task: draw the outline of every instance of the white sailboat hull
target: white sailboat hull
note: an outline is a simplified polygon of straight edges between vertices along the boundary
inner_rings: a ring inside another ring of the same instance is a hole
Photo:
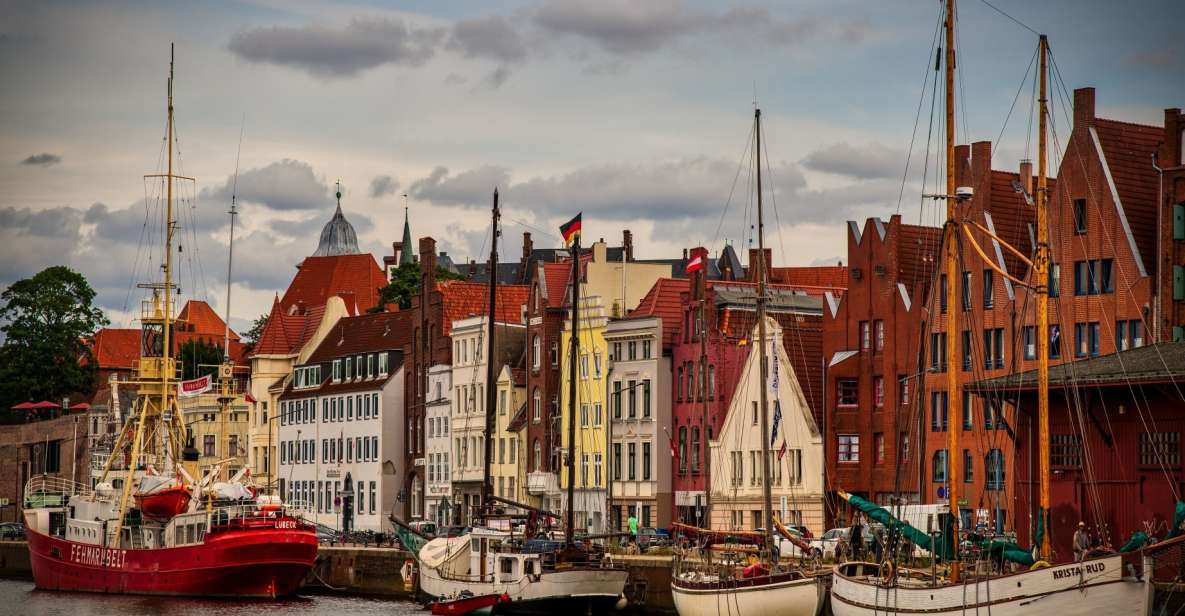
[[[813,616],[817,614],[825,594],[823,577],[809,577],[752,586],[739,585],[730,587],[700,588],[672,583],[673,602],[679,616],[719,616],[726,613],[735,616]]]
[[[1144,581],[1125,576],[1122,556],[1117,555],[1071,564],[1033,570],[965,584],[938,586],[883,586],[874,577],[847,575],[853,563],[836,567],[831,592],[831,609],[834,616],[883,616],[891,614],[963,615],[981,613],[996,616],[1067,616],[1076,614],[1141,615],[1149,613],[1150,587]]]

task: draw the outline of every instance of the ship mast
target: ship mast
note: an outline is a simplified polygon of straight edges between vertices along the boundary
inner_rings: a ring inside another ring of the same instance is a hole
[[[755,146],[757,205],[757,239],[758,237],[756,315],[758,326],[760,369],[760,408],[762,465],[763,515],[765,542],[767,553],[773,546],[771,468],[768,405],[768,354],[766,344],[766,288],[767,266],[765,262],[763,207],[761,165],[761,109],[755,109]]]
[[[578,231],[573,237],[571,249],[572,270],[571,275],[571,346],[569,350],[569,399],[568,410],[567,493],[567,507],[565,511],[565,541],[567,546],[572,547],[574,538],[574,499],[575,469],[575,420],[577,409],[577,377],[578,357],[580,344],[578,334],[580,259],[580,235]]]
[[[483,481],[481,491],[481,505],[485,514],[492,513],[490,497],[493,492],[493,480],[491,474],[491,468],[493,461],[493,440],[495,409],[497,394],[496,385],[495,350],[497,279],[498,256],[497,247],[499,232],[498,226],[500,217],[498,190],[495,188],[493,195],[491,249],[488,272],[489,280],[489,297],[487,323],[488,327],[486,381],[484,456]]]
[[[956,281],[960,279],[956,244],[958,237],[955,161],[954,149],[955,145],[955,0],[946,0],[945,32],[946,46],[945,54],[946,168],[946,219],[943,242],[946,277],[946,363],[946,381],[948,418],[952,409],[961,409],[961,394],[958,384],[958,375],[953,363],[958,356],[958,339]],[[959,501],[959,465],[962,461],[962,453],[959,442],[960,429],[947,419],[948,439],[947,469],[948,499],[951,514],[950,531],[954,539],[956,555],[950,563],[950,580],[958,584],[960,577],[959,561],[957,557],[960,518]]]
[[[1035,338],[1038,351],[1038,412],[1039,434],[1040,527],[1043,531],[1039,550],[1041,559],[1049,561],[1051,548],[1050,527],[1050,463],[1049,390],[1049,321],[1048,317],[1049,283],[1049,249],[1047,223],[1048,211],[1046,134],[1047,90],[1047,61],[1048,43],[1046,35],[1041,35],[1039,43],[1040,73],[1038,160],[1038,182],[1036,200],[1036,249],[1033,263],[1036,291],[1037,330]]]
[[[711,467],[709,437],[710,431],[710,422],[708,388],[708,371],[706,305],[706,279],[707,275],[706,260],[706,255],[701,252],[700,257],[705,262],[698,273],[697,291],[700,295],[699,308],[700,365],[701,373],[700,393],[702,401],[702,423],[701,430],[704,491],[703,524],[705,528],[711,529]]]

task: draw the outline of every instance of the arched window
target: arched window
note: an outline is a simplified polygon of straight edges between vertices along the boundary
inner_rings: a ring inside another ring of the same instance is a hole
[[[533,421],[537,422],[541,420],[541,410],[542,406],[541,399],[541,393],[538,387],[536,387],[533,392],[532,399],[532,403]]]
[[[932,459],[932,475],[934,483],[943,483],[947,481],[947,454],[946,450],[936,450]]]
[[[685,426],[680,427],[678,432],[679,462],[680,472],[684,474],[687,470],[687,427]]]
[[[534,471],[541,471],[542,454],[542,450],[541,445],[537,437],[534,441],[533,449],[534,451]]]
[[[533,336],[532,343],[532,365],[533,369],[538,370],[541,366],[541,340],[538,334]]]

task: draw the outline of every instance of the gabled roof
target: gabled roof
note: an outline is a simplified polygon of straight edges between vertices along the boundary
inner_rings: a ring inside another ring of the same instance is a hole
[[[565,303],[565,298],[568,293],[568,287],[572,266],[570,261],[547,263],[542,264],[548,308],[561,308]]]
[[[656,316],[661,318],[663,330],[663,347],[668,348],[673,345],[677,337],[682,317],[682,305],[681,296],[690,291],[690,281],[685,278],[659,278],[647,293],[640,301],[637,307],[629,313],[630,318],[639,317]]]
[[[225,321],[211,308],[207,302],[200,300],[188,300],[176,318],[183,325],[176,330],[203,335],[215,335],[221,337],[225,332]],[[241,337],[231,329],[230,340],[237,341]]]
[[[320,322],[325,310],[324,304],[309,309],[302,313],[289,314],[284,311],[278,298],[274,302],[266,325],[252,351],[253,355],[266,355],[275,354],[284,355],[297,352],[313,335]]]
[[[1100,118],[1096,118],[1094,124],[1115,188],[1118,194],[1140,257],[1150,273],[1155,271],[1158,175],[1152,167],[1153,156],[1164,137],[1163,128]]]
[[[318,363],[350,354],[390,350],[399,350],[412,341],[417,314],[413,311],[373,313],[341,318],[309,357],[307,363]]]
[[[795,287],[804,291],[811,295],[821,296],[826,291],[841,292],[847,288],[848,282],[848,267],[840,265],[833,266],[779,267],[770,268],[770,282],[776,284],[783,284]]]
[[[136,329],[108,328],[102,328],[95,333],[92,342],[92,354],[98,368],[103,369],[131,369],[135,367],[140,357],[140,330]]]
[[[911,295],[915,296],[919,291],[923,294],[928,293],[928,288],[938,264],[942,232],[942,228],[905,224],[900,224],[898,246],[898,281],[906,286]]]
[[[1051,388],[1097,385],[1115,385],[1125,388],[1138,383],[1179,383],[1185,376],[1185,343],[1169,343],[1165,342],[1136,348],[1103,356],[1065,362],[1049,368],[1049,383]],[[970,392],[999,393],[1004,391],[1036,389],[1037,370],[1027,371],[969,383],[964,388]]]
[[[996,235],[1026,255],[1033,254],[1033,238],[1029,231],[1031,225],[1035,225],[1035,208],[1028,205],[1023,196],[1013,188],[1013,182],[1020,181],[1020,174],[996,170],[991,170],[991,202],[984,208],[990,215],[990,223]],[[1029,269],[1015,254],[1004,248],[995,251],[990,241],[980,245],[998,265],[998,259],[1002,257],[1010,275],[1023,279]],[[1056,179],[1051,176],[1048,180],[1048,194],[1052,194],[1056,186]],[[1037,181],[1035,177],[1031,178],[1032,186],[1036,187]]]
[[[288,313],[295,307],[300,310],[324,305],[330,296],[341,295],[345,298],[351,295],[357,306],[357,312],[364,312],[376,305],[379,299],[378,290],[387,284],[383,272],[370,253],[330,256],[314,256],[305,258],[298,267],[298,272],[280,300],[281,308]],[[354,306],[347,300],[347,308],[354,312]]]
[[[444,323],[441,334],[446,337],[450,334],[453,322],[467,317],[484,315],[488,312],[489,290],[487,285],[465,281],[451,280],[437,283],[437,289],[442,294]],[[495,322],[518,323],[522,321],[522,306],[526,304],[530,288],[526,285],[499,285],[497,289],[497,311],[495,315]]]

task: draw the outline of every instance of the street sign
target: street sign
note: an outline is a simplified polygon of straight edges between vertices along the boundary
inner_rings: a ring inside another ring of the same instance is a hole
[[[947,492],[945,486],[939,486],[937,489],[937,498],[942,499],[947,498]]]

